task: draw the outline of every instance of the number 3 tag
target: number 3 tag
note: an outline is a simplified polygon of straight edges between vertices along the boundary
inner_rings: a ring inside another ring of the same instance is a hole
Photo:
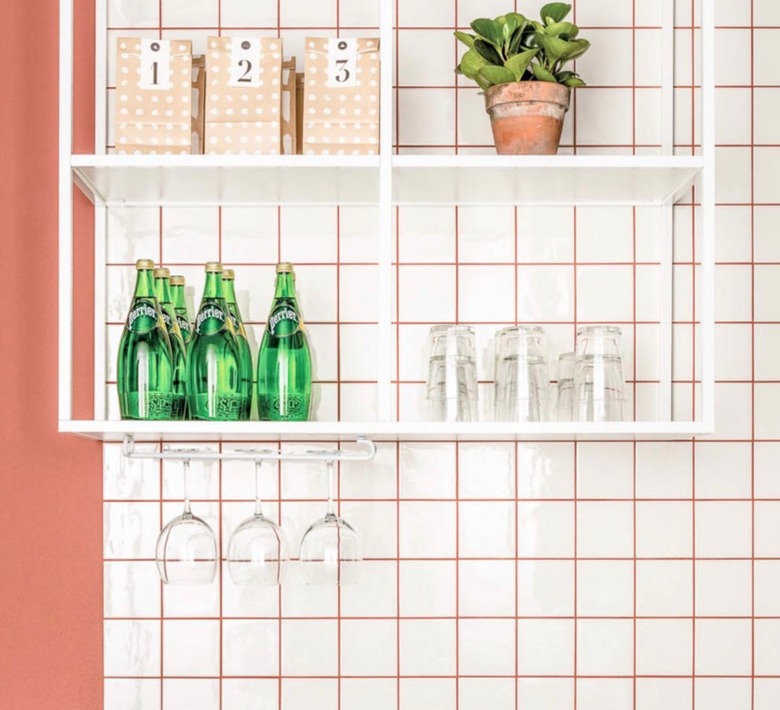
[[[169,90],[171,86],[171,48],[170,41],[157,39],[141,39],[141,58],[139,88],[149,90]]]
[[[230,72],[230,86],[237,87],[255,87],[260,86],[260,75],[261,51],[259,39],[239,38],[233,38],[232,42]]]
[[[349,88],[357,86],[357,39],[347,39],[339,38],[330,40],[328,44],[328,72],[327,87],[332,88]]]

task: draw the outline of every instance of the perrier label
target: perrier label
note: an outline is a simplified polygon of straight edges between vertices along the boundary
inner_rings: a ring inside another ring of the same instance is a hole
[[[194,331],[188,346],[187,365],[187,399],[191,418],[201,420],[224,421],[240,420],[243,406],[240,356],[238,344],[222,288],[222,265],[216,262],[208,262],[206,266],[206,281],[202,299],[195,323]]]
[[[222,283],[224,295],[239,347],[241,390],[242,401],[241,420],[250,420],[253,396],[253,375],[252,356],[247,336],[235,295],[235,272],[231,269],[224,269],[222,273]]]
[[[174,362],[171,344],[155,293],[153,275],[154,263],[146,258],[136,263],[137,278],[134,296],[119,345],[117,369],[118,375],[118,390],[121,418],[126,419],[151,420],[166,420],[172,417]]]
[[[185,417],[186,375],[186,348],[176,317],[172,302],[169,281],[171,272],[166,268],[156,268],[154,272],[155,288],[156,295],[171,345],[174,365],[171,419],[180,420]]]
[[[259,416],[261,420],[282,421],[306,421],[310,418],[312,374],[310,349],[297,301],[295,286],[295,278],[292,263],[279,263],[276,269],[277,274],[274,300],[259,351],[257,371],[257,391]]]

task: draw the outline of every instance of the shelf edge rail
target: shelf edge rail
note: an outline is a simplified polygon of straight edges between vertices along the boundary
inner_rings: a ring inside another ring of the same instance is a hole
[[[165,445],[160,452],[150,451],[136,451],[135,440],[132,435],[125,435],[122,450],[124,456],[129,459],[166,460],[248,461],[315,461],[330,462],[353,461],[370,461],[376,456],[377,446],[373,441],[365,437],[358,437],[355,442],[358,450],[328,449],[313,449],[302,451],[285,451],[269,449],[239,449],[227,452],[200,451],[189,448],[177,448]]]

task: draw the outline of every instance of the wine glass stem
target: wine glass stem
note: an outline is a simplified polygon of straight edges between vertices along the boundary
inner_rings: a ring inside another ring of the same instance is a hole
[[[255,463],[255,516],[263,516],[262,512],[261,487],[260,475],[261,475],[262,460],[257,460]]]
[[[191,514],[191,509],[188,486],[189,469],[190,465],[190,459],[183,459],[183,472],[184,494],[184,514]]]
[[[334,461],[327,461],[328,473],[328,490],[327,513],[330,516],[335,515],[334,494]]]

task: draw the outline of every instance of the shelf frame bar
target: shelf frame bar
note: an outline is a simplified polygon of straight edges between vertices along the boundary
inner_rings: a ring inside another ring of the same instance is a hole
[[[122,450],[124,456],[129,459],[154,460],[195,460],[218,461],[278,461],[289,462],[320,461],[324,462],[369,461],[376,457],[377,447],[373,441],[365,437],[358,437],[355,443],[359,450],[345,450],[341,449],[327,450],[309,450],[301,452],[289,452],[268,449],[240,450],[225,452],[214,452],[166,446],[160,451],[137,451],[133,435],[125,435]]]

